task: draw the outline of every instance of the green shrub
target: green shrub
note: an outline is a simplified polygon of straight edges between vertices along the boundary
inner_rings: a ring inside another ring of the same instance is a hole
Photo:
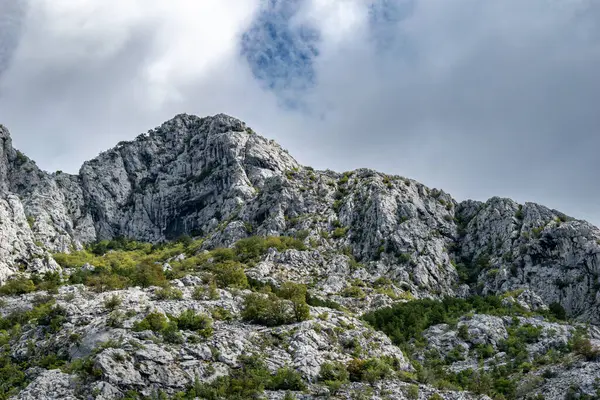
[[[477,353],[479,357],[483,359],[487,359],[491,357],[495,354],[495,350],[493,346],[490,344],[485,344],[487,345],[482,344],[478,344],[475,348]]]
[[[306,296],[306,301],[308,305],[315,307],[325,307],[337,310],[341,310],[340,311],[344,309],[341,305],[334,301],[329,299],[324,299],[324,300],[317,297],[311,296],[308,292]]]
[[[18,275],[18,276],[10,278],[5,284],[0,287],[0,294],[5,295],[19,295],[28,293],[32,292],[36,289],[33,281],[23,275]]]
[[[261,357],[257,355],[243,355],[239,358],[241,366],[232,370],[229,375],[221,376],[217,378],[209,383],[201,383],[197,378],[193,386],[186,392],[186,399],[193,399],[198,398],[210,400],[231,399],[254,399],[259,397],[263,393],[266,386],[268,386],[271,380],[271,375]]]
[[[61,278],[60,273],[56,272],[52,272],[48,271],[43,276],[35,275],[32,276],[32,280],[36,286],[36,290],[45,290],[49,292],[53,292],[56,293],[59,286],[61,286],[62,282]]]
[[[389,364],[382,359],[378,358],[372,358],[365,360],[355,358],[347,364],[347,368],[349,375],[349,379],[352,381],[365,381],[373,384],[375,381],[388,378],[393,372],[393,370]]]
[[[277,293],[281,298],[291,300],[295,321],[300,322],[310,318],[310,312],[308,304],[306,302],[307,289],[305,285],[288,282],[284,282]]]
[[[223,288],[228,287],[246,288],[248,285],[248,280],[244,271],[244,269],[241,263],[234,261],[225,261],[213,266],[211,270],[215,275],[216,282],[218,286]]]
[[[125,314],[123,312],[119,311],[113,311],[108,315],[106,323],[108,327],[119,328],[123,327],[123,322],[125,318]]]
[[[211,315],[214,320],[229,321],[235,320],[235,316],[227,309],[223,307],[216,307],[211,311]]]
[[[157,312],[154,312],[149,314],[142,320],[135,323],[133,327],[133,331],[139,331],[150,330],[154,332],[159,333],[166,329],[169,321],[165,315]]]
[[[111,311],[116,309],[117,308],[122,304],[122,298],[116,295],[113,295],[105,300],[104,305],[106,309]]]
[[[398,345],[403,345],[414,339],[416,345],[426,345],[421,333],[430,326],[442,323],[456,323],[456,319],[470,312],[498,315],[523,315],[527,312],[518,305],[514,305],[510,308],[503,306],[500,298],[496,296],[490,296],[484,297],[474,296],[468,299],[450,298],[445,298],[441,301],[426,299],[415,300],[405,303],[398,303],[393,306],[366,313],[363,317],[370,325],[384,332]]]
[[[463,324],[459,326],[459,327],[457,336],[461,339],[467,341],[465,340],[469,340],[469,335],[468,326],[465,324]]]
[[[211,279],[209,282],[208,287],[206,288],[202,286],[197,286],[194,290],[192,294],[192,298],[196,300],[204,300],[206,297],[210,300],[217,300],[221,297],[217,289],[217,285],[214,279]]]
[[[591,342],[589,338],[585,337],[580,334],[576,334],[571,340],[570,346],[571,346],[573,352],[584,357],[589,361],[594,361],[600,357],[600,350],[594,347]]]
[[[278,297],[273,293],[251,293],[246,296],[244,300],[244,308],[242,312],[242,319],[267,326],[277,326],[294,322],[294,316],[286,302]]]
[[[211,336],[213,332],[212,323],[211,318],[204,314],[196,314],[193,310],[189,309],[180,314],[177,318],[177,326],[180,328],[178,329],[195,331],[200,335],[206,338]]]
[[[301,391],[306,389],[306,385],[303,380],[301,374],[293,369],[288,367],[279,368],[275,374],[271,377],[270,381],[267,386],[267,389],[272,390],[284,390]]]
[[[44,330],[49,333],[55,333],[59,331],[66,320],[67,314],[65,309],[55,303],[53,299],[50,301],[39,305],[35,307],[27,313],[25,318],[31,322],[35,322],[40,326],[44,327]]]
[[[319,380],[329,388],[331,392],[336,393],[341,387],[344,384],[349,381],[349,374],[346,368],[342,363],[338,362],[325,362],[320,366]]]
[[[283,236],[282,237],[270,236],[266,237],[254,236],[238,241],[235,245],[235,250],[239,260],[244,263],[255,262],[259,260],[261,256],[267,253],[269,248],[274,248],[281,252],[288,249],[306,250],[306,248],[302,241],[296,238]]]
[[[379,277],[378,280],[377,278],[373,284],[373,286],[376,288],[380,288],[392,285],[392,281],[389,278],[385,277]]]
[[[237,257],[236,253],[234,249],[228,248],[218,248],[214,250],[210,252],[210,254],[213,259],[213,263],[219,263],[229,261],[235,261]]]
[[[171,320],[164,329],[160,332],[162,335],[165,342],[173,344],[180,344],[184,343],[184,339],[179,329],[177,321]]]
[[[416,385],[410,385],[407,390],[407,398],[411,400],[418,400],[419,396],[419,387]]]
[[[348,229],[343,227],[338,227],[337,229],[336,227],[332,234],[333,238],[337,238],[336,239],[344,237],[346,234]]]
[[[82,283],[89,287],[92,290],[100,293],[105,291],[118,290],[125,288],[130,284],[129,278],[114,274],[105,273],[93,274],[81,271],[70,277],[71,283]],[[77,280],[81,277],[81,281]]]
[[[152,286],[156,286],[165,287],[168,283],[163,271],[162,265],[149,261],[144,261],[136,267],[135,274],[133,275],[132,284],[134,285],[138,285],[144,288]]]
[[[562,320],[566,320],[567,316],[566,311],[560,303],[554,302],[549,305],[549,310],[552,315],[557,319]]]
[[[295,237],[295,238],[303,242],[310,234],[311,233],[307,230],[305,229],[297,231],[294,235]]]
[[[180,300],[183,298],[183,294],[181,290],[175,288],[168,286],[170,287],[165,287],[158,290],[155,293],[156,298],[160,300]]]
[[[365,298],[366,296],[365,292],[359,287],[355,286],[349,286],[344,289],[341,293],[342,296],[347,297],[351,297],[361,299]]]

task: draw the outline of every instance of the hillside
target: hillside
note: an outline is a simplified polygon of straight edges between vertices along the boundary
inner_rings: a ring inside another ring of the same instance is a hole
[[[271,399],[320,397],[417,399],[530,398],[562,399],[566,396],[597,396],[599,324],[600,229],[535,203],[519,204],[509,199],[458,202],[442,190],[428,188],[413,180],[365,169],[340,173],[301,166],[281,146],[258,135],[241,121],[222,114],[205,118],[182,114],[130,142],[122,142],[82,166],[78,175],[42,172],[32,160],[13,148],[9,132],[0,125],[0,273],[2,345],[0,399],[21,391],[17,398],[169,398],[254,398],[259,392]]]

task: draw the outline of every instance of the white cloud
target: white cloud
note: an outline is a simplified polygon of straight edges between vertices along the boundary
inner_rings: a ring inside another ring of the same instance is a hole
[[[284,86],[285,95],[300,98],[308,107],[309,113],[280,108],[277,94],[262,88],[240,52],[240,35],[249,28],[256,14],[269,4],[266,0],[32,0],[17,51],[11,56],[10,67],[0,78],[0,120],[12,130],[14,142],[47,169],[77,170],[80,163],[120,140],[129,139],[182,111],[202,115],[224,112],[240,117],[266,136],[279,140],[303,163],[342,170],[365,166],[413,177],[462,197],[507,196],[549,204],[574,215],[600,221],[595,205],[600,187],[592,183],[600,165],[594,149],[600,146],[596,130],[600,123],[596,105],[600,102],[600,86],[596,72],[600,67],[600,4],[587,0],[489,0],[305,0],[290,23],[295,27],[306,25],[319,29],[318,54],[312,64],[317,83],[307,89],[301,84]],[[369,7],[375,5],[384,11],[398,7],[394,18],[373,21]],[[301,68],[288,79],[303,80]],[[269,35],[257,34],[253,40],[267,40]],[[274,68],[287,68],[281,60]]]

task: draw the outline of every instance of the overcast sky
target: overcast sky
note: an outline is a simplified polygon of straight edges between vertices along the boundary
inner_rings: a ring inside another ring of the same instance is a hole
[[[0,121],[10,129],[15,146],[37,161],[43,169],[77,172],[82,162],[123,140],[129,140],[181,112],[205,116],[222,112],[241,118],[262,135],[276,140],[303,164],[343,171],[364,166],[413,178],[433,187],[444,189],[460,200],[467,198],[483,200],[495,195],[540,203],[600,224],[600,0],[69,0],[0,0]]]

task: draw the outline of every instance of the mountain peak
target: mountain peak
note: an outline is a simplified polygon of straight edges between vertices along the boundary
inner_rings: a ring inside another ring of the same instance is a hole
[[[246,124],[242,121],[229,115],[221,113],[212,116],[204,117],[200,117],[192,114],[182,113],[177,115],[165,122],[158,128],[162,131],[167,131],[184,132],[190,130],[195,130],[204,131],[210,135],[232,132],[244,132],[247,128]]]

